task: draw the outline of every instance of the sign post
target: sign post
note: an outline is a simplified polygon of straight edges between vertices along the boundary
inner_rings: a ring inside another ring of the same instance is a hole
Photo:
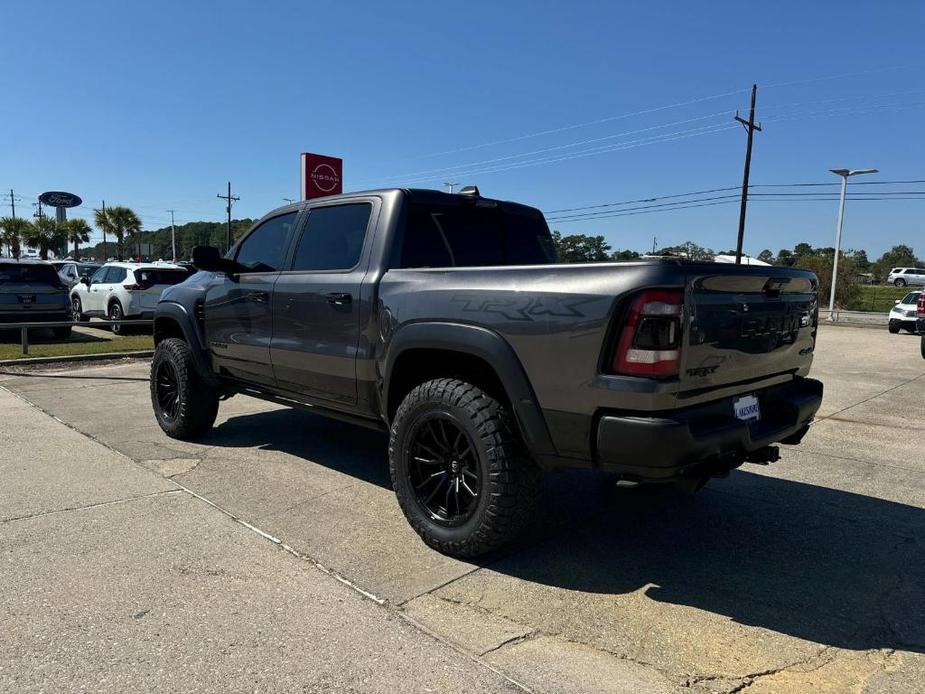
[[[340,158],[321,155],[306,152],[301,154],[301,199],[307,200],[325,196],[341,194],[343,190],[343,162]]]

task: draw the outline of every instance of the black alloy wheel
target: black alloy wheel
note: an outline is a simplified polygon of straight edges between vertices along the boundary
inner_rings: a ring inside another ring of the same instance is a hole
[[[469,435],[448,413],[430,413],[417,421],[409,437],[409,461],[407,474],[417,502],[433,521],[448,526],[455,526],[466,522],[472,515],[478,504],[478,500],[483,486],[477,452]]]
[[[176,421],[182,405],[178,377],[176,369],[170,361],[164,360],[157,365],[155,376],[155,392],[158,406],[164,417],[170,421]]]

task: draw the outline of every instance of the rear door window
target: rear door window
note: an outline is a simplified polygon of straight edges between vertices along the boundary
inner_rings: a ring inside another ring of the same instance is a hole
[[[294,258],[292,271],[349,270],[356,266],[360,259],[372,209],[372,205],[367,202],[341,205],[327,206],[311,209]]]
[[[115,284],[123,282],[127,276],[127,272],[126,268],[120,267],[108,267],[103,282],[107,284]]]

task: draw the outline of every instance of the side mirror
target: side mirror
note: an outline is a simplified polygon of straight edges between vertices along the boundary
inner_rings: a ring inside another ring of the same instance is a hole
[[[91,278],[85,275],[80,278],[79,282],[89,287],[91,283]]]
[[[899,305],[901,302],[902,301],[898,299],[894,301],[895,306],[896,305]]]

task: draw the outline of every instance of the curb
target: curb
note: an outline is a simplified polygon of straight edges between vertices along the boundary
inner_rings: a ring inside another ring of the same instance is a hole
[[[13,359],[0,360],[0,366],[32,365],[54,363],[59,363],[90,362],[126,358],[149,358],[153,356],[154,350],[144,350],[142,351],[133,351],[80,355],[51,356],[47,357],[32,357]]]

